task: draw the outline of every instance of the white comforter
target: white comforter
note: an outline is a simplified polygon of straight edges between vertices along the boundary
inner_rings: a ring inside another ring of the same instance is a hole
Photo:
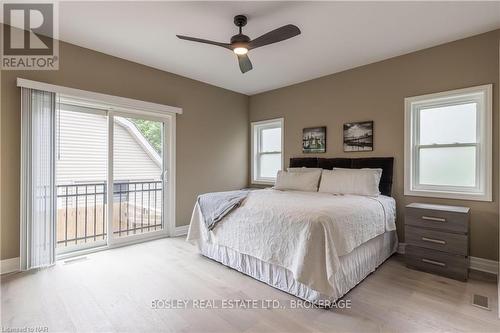
[[[252,191],[240,207],[221,220],[213,231],[208,231],[204,224],[198,205],[194,208],[187,239],[194,242],[201,237],[212,243],[228,247],[241,253],[247,254],[266,262],[284,267],[292,272],[295,279],[311,288],[327,295],[332,292],[333,277],[339,266],[339,257],[349,253],[363,243],[387,231],[395,230],[395,202],[393,198],[384,196],[372,197],[349,195],[336,195],[314,192],[282,191],[267,189]]]

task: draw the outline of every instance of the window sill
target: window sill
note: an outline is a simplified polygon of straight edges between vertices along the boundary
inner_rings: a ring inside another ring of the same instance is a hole
[[[409,190],[405,189],[404,194],[406,196],[412,196],[425,197],[438,198],[459,200],[474,201],[483,201],[490,202],[492,201],[492,197],[491,193],[478,193],[456,192],[430,191],[426,190]]]
[[[275,180],[254,180],[250,183],[253,185],[269,185],[273,186],[275,184]]]

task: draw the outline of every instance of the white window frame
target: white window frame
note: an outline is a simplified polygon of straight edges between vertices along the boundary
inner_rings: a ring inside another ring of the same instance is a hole
[[[404,194],[410,196],[417,196],[481,201],[492,201],[492,84],[413,97],[405,98],[405,185]],[[461,147],[465,146],[476,146],[476,187],[445,186],[420,184],[418,179],[419,149],[429,147]],[[477,103],[477,137],[475,143],[440,144],[427,146],[419,144],[419,120],[420,110],[424,108],[470,103],[471,102]]]
[[[258,185],[273,185],[276,179],[275,177],[270,178],[266,177],[259,177],[260,172],[260,156],[264,154],[272,154],[281,153],[281,165],[280,169],[282,169],[284,165],[284,118],[277,118],[268,120],[253,122],[251,124],[251,183]],[[261,132],[265,129],[271,129],[273,128],[281,128],[281,150],[274,152],[261,152]]]

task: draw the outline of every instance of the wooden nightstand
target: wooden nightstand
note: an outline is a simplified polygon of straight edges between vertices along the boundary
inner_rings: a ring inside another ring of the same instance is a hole
[[[467,281],[469,262],[469,230],[470,208],[464,207],[414,203],[406,206],[405,217],[405,241],[407,245],[405,249],[405,258],[407,267],[417,269],[463,281]]]

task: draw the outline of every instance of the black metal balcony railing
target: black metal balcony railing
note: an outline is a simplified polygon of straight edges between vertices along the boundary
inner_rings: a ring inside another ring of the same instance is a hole
[[[62,247],[96,241],[105,239],[107,234],[106,212],[107,206],[106,182],[88,183],[64,185],[57,185],[57,247]],[[113,187],[113,234],[120,236],[132,235],[162,229],[162,181],[138,181],[136,182],[127,182],[115,183]]]

